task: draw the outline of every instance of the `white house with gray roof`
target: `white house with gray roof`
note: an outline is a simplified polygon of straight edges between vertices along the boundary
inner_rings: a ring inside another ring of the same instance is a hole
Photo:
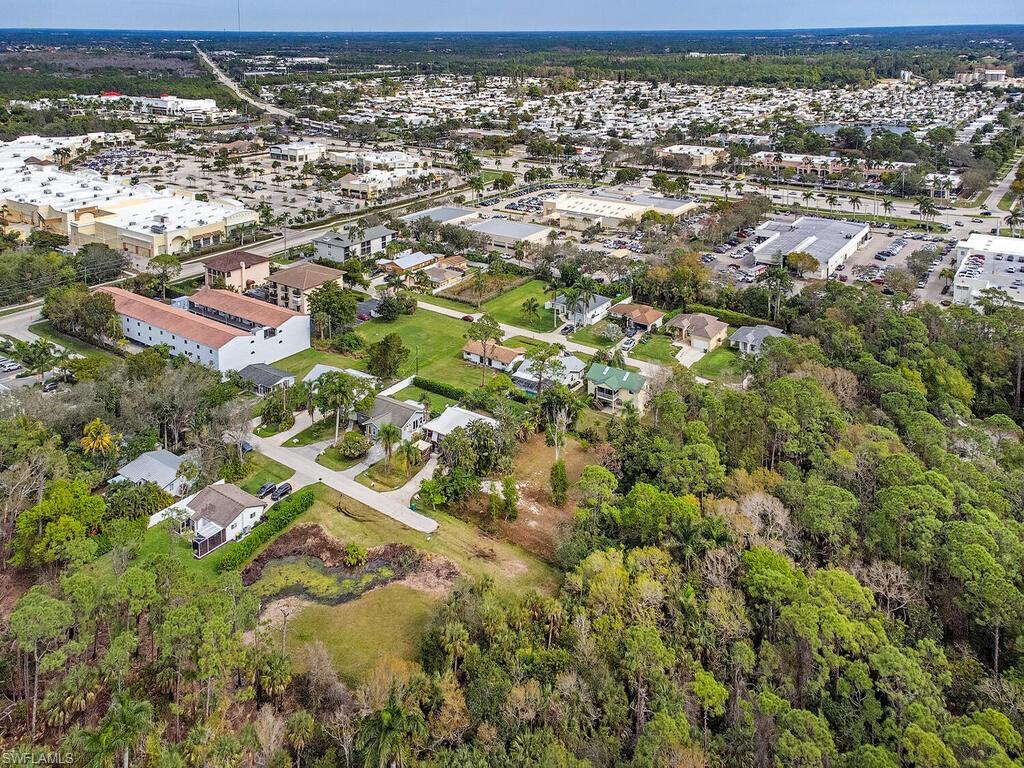
[[[314,240],[315,256],[318,260],[326,260],[340,263],[352,258],[366,259],[386,250],[389,244],[397,238],[397,231],[382,225],[367,228],[360,232],[356,227],[350,227],[340,232],[329,232]]]
[[[729,338],[729,345],[744,354],[759,356],[762,352],[762,345],[766,339],[786,336],[779,328],[762,324],[754,326],[743,326],[737,329]]]
[[[372,440],[377,440],[380,428],[385,424],[392,424],[400,429],[402,436],[402,440],[411,440],[414,434],[418,433],[430,414],[425,405],[414,401],[403,401],[384,395],[377,395],[374,400],[373,406],[369,413],[363,413],[357,414],[357,420],[367,436]]]
[[[581,303],[577,306],[568,306],[564,294],[558,294],[554,300],[545,303],[545,309],[553,310],[560,321],[567,321],[579,326],[591,325],[605,318],[613,306],[614,299],[597,294],[589,298],[585,306]]]
[[[164,449],[157,449],[142,454],[122,467],[114,477],[109,480],[110,485],[127,482],[132,483],[152,482],[173,496],[179,496],[189,487],[189,481],[177,475],[181,465],[187,458],[178,456]]]

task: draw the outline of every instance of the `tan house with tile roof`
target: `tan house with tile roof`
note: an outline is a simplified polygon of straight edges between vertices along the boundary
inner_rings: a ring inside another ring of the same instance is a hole
[[[678,314],[666,323],[666,327],[671,328],[677,340],[688,344],[692,347],[702,351],[709,352],[725,343],[727,337],[728,325],[711,315],[703,313]]]
[[[642,331],[651,331],[661,326],[665,313],[649,305],[632,303],[621,303],[610,308],[609,315],[625,318],[627,327],[635,327]]]
[[[510,371],[517,365],[525,360],[526,350],[521,348],[511,348],[496,344],[489,345],[485,355],[483,345],[480,341],[472,340],[466,343],[462,349],[463,359],[476,365],[485,365],[499,371]]]

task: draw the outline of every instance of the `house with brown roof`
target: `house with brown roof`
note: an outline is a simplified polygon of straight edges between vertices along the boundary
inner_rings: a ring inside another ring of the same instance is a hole
[[[267,501],[258,498],[235,486],[221,480],[183,499],[152,518],[150,524],[163,519],[170,518],[180,521],[181,527],[193,531],[195,536],[192,543],[194,557],[200,558],[219,547],[248,533],[263,516],[268,505]]]
[[[661,326],[664,318],[665,313],[649,305],[633,303],[620,303],[611,308],[608,315],[623,318],[628,328],[635,328],[644,332],[652,331]]]
[[[281,270],[270,275],[267,281],[268,299],[274,304],[304,313],[308,313],[307,301],[309,294],[328,282],[334,282],[342,286],[344,273],[340,270],[310,262]]]
[[[463,359],[475,365],[485,365],[499,371],[505,372],[514,369],[517,365],[525,360],[526,350],[521,348],[511,348],[497,344],[493,344],[488,347],[485,354],[484,346],[480,341],[469,340],[462,349]]]
[[[143,347],[165,345],[172,356],[182,356],[222,373],[240,370],[253,363],[270,363],[309,348],[310,320],[308,316],[225,290],[206,288],[168,304],[135,294],[122,288],[110,286],[96,289],[111,296],[120,322],[122,337]]]
[[[703,313],[678,314],[666,323],[666,327],[671,329],[677,341],[686,344],[701,351],[709,352],[725,343],[727,337],[728,325],[711,315]]]
[[[262,256],[245,251],[230,251],[204,260],[205,272],[205,285],[211,287],[221,287],[216,284],[222,281],[224,287],[241,292],[256,286],[262,286],[270,276],[270,257]]]

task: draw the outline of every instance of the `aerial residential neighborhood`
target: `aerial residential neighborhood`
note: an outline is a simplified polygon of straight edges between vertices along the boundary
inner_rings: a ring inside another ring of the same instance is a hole
[[[0,762],[112,768],[712,768],[941,768],[1020,765],[1024,751],[1024,495],[1024,14],[999,0],[815,7],[734,0],[714,6],[597,3],[380,5],[243,0],[229,4],[79,2],[74,9],[43,3],[9,9],[0,43]]]

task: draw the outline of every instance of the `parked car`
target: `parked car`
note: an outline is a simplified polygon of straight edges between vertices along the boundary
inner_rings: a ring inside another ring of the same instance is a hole
[[[272,492],[270,497],[272,501],[277,501],[291,493],[292,487],[289,483],[285,482],[277,486],[275,490]]]
[[[276,483],[272,482],[268,482],[260,487],[256,495],[260,498],[264,498],[268,495],[275,493],[278,487]]]
[[[51,379],[44,382],[41,388],[44,393],[51,393],[57,390],[59,382]]]
[[[462,316],[461,320],[468,322],[474,322],[474,317],[471,315],[466,315]]]
[[[574,332],[576,328],[574,324],[567,324],[560,329],[560,334],[566,336]]]

